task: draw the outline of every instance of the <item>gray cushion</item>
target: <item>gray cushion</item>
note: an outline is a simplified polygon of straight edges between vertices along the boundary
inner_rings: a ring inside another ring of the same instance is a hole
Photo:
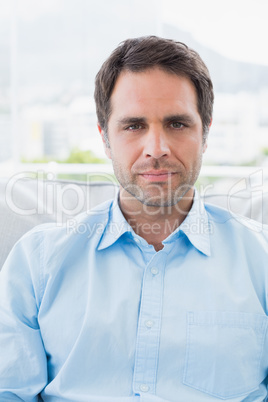
[[[59,224],[65,223],[67,219],[76,215],[81,212],[85,211],[106,200],[115,197],[117,193],[117,184],[110,182],[98,182],[86,183],[66,181],[47,181],[31,179],[21,179],[17,177],[7,180],[0,179],[0,238],[1,242],[0,263],[0,270],[9,252],[17,240],[26,232],[36,225],[47,222],[56,222]],[[254,192],[241,192],[241,193],[229,196],[225,194],[218,195],[207,193],[204,199],[207,202],[221,206],[228,209],[233,213],[237,213],[259,221],[268,224],[268,211],[267,207],[268,199],[268,194],[258,194],[256,197]]]
[[[14,244],[22,235],[35,226],[42,223],[51,222],[64,223],[67,219],[95,206],[100,203],[110,198],[114,198],[117,193],[117,186],[112,183],[101,182],[85,183],[65,181],[48,181],[29,179],[21,179],[12,181],[12,180],[0,180],[0,220],[1,224],[0,229],[1,248],[0,257],[0,270],[8,254]]]

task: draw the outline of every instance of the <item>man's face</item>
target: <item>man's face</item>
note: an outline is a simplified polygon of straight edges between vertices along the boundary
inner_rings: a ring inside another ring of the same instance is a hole
[[[192,188],[198,176],[201,167],[202,155],[206,147],[203,143],[202,136],[202,122],[197,107],[197,98],[194,86],[188,78],[177,76],[156,68],[136,73],[125,71],[121,73],[115,85],[111,98],[111,114],[108,124],[109,147],[105,144],[107,156],[112,160],[115,174],[121,186],[121,194],[123,188],[137,200],[146,205],[158,207],[164,207],[174,205],[188,192],[187,196],[192,196],[193,192]]]

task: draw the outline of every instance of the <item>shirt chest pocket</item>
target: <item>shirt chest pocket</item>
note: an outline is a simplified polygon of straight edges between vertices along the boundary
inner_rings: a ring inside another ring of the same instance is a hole
[[[263,379],[260,374],[260,364],[267,325],[268,320],[266,316],[261,315],[236,312],[218,312],[205,311],[201,312],[192,312],[188,313],[187,321],[187,344],[183,383],[188,386],[222,399],[227,399],[237,397],[251,392],[257,389],[260,383]]]

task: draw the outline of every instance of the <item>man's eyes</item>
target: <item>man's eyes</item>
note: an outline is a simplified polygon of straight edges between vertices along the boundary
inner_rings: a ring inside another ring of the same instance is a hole
[[[130,125],[124,128],[126,129],[124,130],[135,131],[139,130],[143,128],[143,126],[139,124],[131,124],[133,125]]]
[[[171,122],[170,125],[172,128],[177,129],[181,129],[185,127],[185,125],[183,123],[179,122]]]
[[[145,127],[141,124],[132,124],[125,127],[124,126],[124,130],[131,131],[137,131],[142,129]],[[173,129],[181,130],[182,129],[185,127],[187,127],[183,123],[175,121],[176,122],[171,122],[167,125]]]

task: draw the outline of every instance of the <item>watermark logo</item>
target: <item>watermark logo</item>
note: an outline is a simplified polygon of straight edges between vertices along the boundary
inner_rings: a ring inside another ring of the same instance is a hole
[[[108,212],[110,205],[103,209],[97,208],[95,212],[91,211],[93,207],[110,198],[115,199],[118,195],[118,185],[113,175],[102,173],[87,174],[87,179],[84,183],[56,180],[54,173],[46,173],[47,180],[43,180],[44,172],[40,172],[36,174],[23,172],[15,175],[7,182],[5,194],[7,207],[15,214],[22,216],[45,215],[49,217],[60,226],[68,220],[85,211],[91,214],[104,214]],[[200,199],[196,199],[199,207],[189,212],[192,214],[203,213],[203,203],[198,201],[212,199],[212,203],[218,204],[228,210],[232,217],[253,230],[262,231],[263,217],[264,176],[262,170],[258,170],[245,178],[239,180],[219,197],[213,183],[206,185],[199,185]],[[174,189],[169,182],[166,186],[154,183],[144,189],[137,185],[132,183],[129,188],[122,196],[122,202],[124,196],[129,198],[129,194],[138,194],[142,197],[142,191],[146,191],[147,197],[142,209],[137,211],[136,214],[153,215],[164,214],[168,217],[169,213],[174,212],[174,207],[179,215],[187,214],[181,207],[180,198],[186,198],[188,193],[191,200],[193,188],[187,185],[181,186]],[[68,230],[76,230],[78,234],[84,230],[90,233],[90,228],[75,227],[73,222],[73,229],[70,225]],[[157,221],[154,225],[147,223],[148,230],[158,232],[160,226]],[[258,220],[260,225],[252,226],[251,219]],[[201,224],[198,231],[205,231]],[[147,231],[146,226],[142,228],[143,232]],[[168,232],[173,228],[167,228]],[[240,215],[239,219],[236,214]]]
[[[5,198],[7,207],[15,214],[22,216],[45,215],[56,221],[59,226],[69,218],[82,212],[91,210],[92,208],[108,198],[116,198],[118,191],[117,185],[113,175],[103,173],[87,174],[87,180],[81,183],[56,180],[53,173],[46,174],[46,181],[42,177],[44,172],[39,172],[34,176],[32,172],[27,173],[23,172],[17,174],[10,178],[6,185]],[[101,178],[101,182],[95,182],[96,178]],[[108,211],[104,210],[97,213],[104,213]]]
[[[238,220],[246,226],[252,230],[258,232],[262,231],[263,227],[263,197],[264,193],[263,189],[264,183],[263,171],[261,169],[254,172],[247,177],[240,180],[233,185],[230,189],[227,195],[227,210],[232,214],[233,218]],[[240,199],[242,204],[240,210],[233,211],[233,205],[234,201],[239,201]],[[258,222],[258,224],[253,225],[252,219]],[[240,214],[238,219],[237,214]]]
[[[101,235],[105,230],[115,239],[119,238],[124,233],[131,230],[131,225],[135,226],[135,233],[143,238],[143,235],[160,235],[166,238],[178,228],[180,224],[180,220],[176,220],[171,223],[169,219],[165,219],[163,224],[156,222],[151,223],[147,222],[141,223],[137,223],[134,219],[129,221],[129,225],[124,221],[118,223],[116,222],[112,222],[108,223],[107,219],[102,222],[81,222],[74,218],[70,218],[66,224],[66,234],[86,235],[87,238],[97,235]],[[192,234],[197,235],[211,234],[213,232],[212,228],[207,219],[201,217],[191,221],[183,223],[183,230],[186,235]]]

